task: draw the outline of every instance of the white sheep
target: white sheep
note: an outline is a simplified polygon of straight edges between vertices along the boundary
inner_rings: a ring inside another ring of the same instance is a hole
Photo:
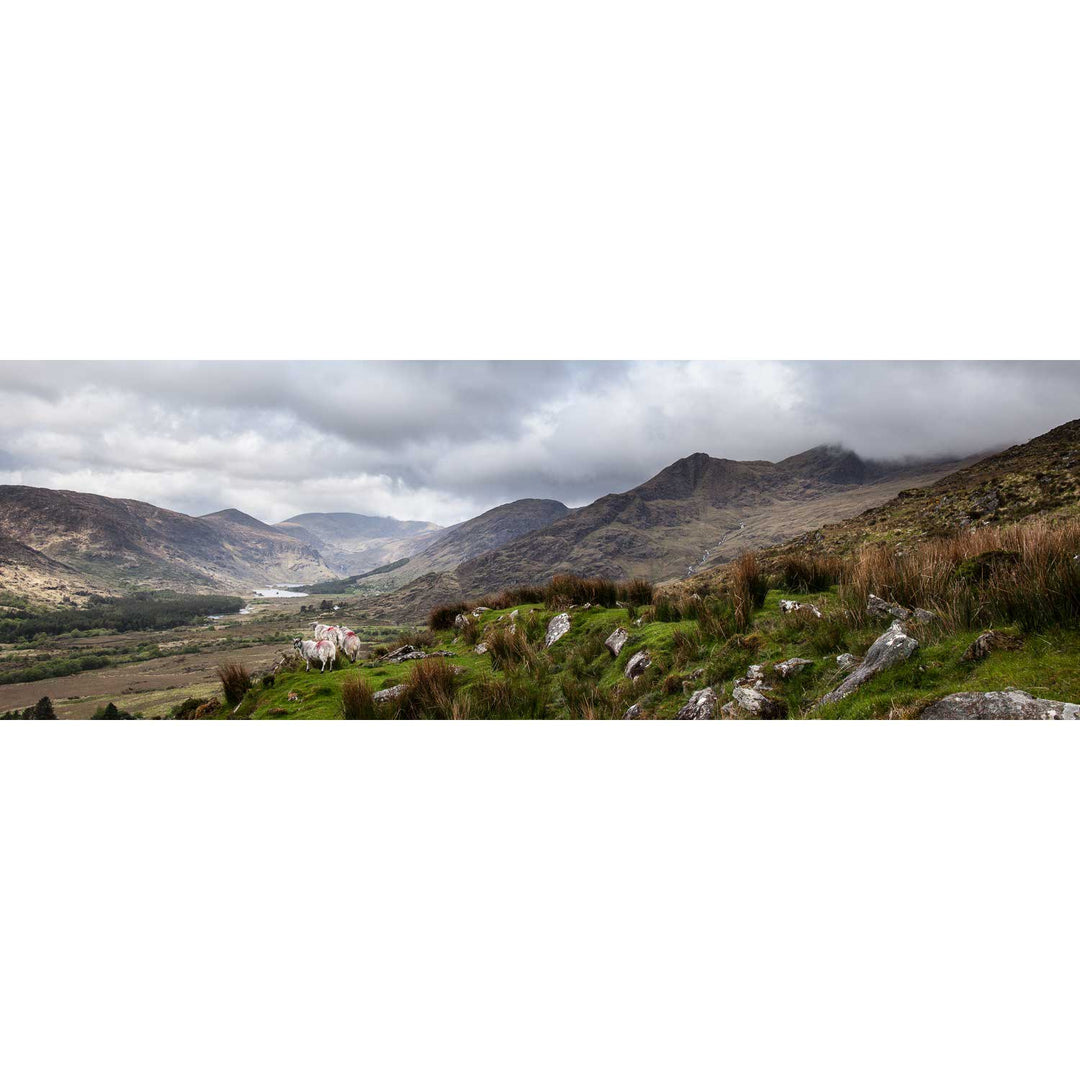
[[[293,642],[293,647],[305,661],[305,671],[309,671],[311,660],[321,664],[321,671],[325,672],[328,663],[332,671],[337,652],[335,644],[328,639],[312,640],[303,640],[297,637]]]
[[[361,643],[360,639],[353,631],[342,627],[343,635],[338,649],[345,654],[351,662],[355,664],[358,659],[361,647]]]

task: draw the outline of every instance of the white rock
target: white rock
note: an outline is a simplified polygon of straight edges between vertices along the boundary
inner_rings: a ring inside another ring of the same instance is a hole
[[[885,633],[876,640],[867,652],[861,664],[836,688],[821,699],[821,703],[829,703],[841,700],[852,693],[875,675],[908,659],[919,647],[918,641],[907,634],[900,622],[894,622]]]
[[[550,647],[570,630],[570,617],[568,613],[564,612],[555,616],[551,619],[547,628],[545,639],[545,647]]]
[[[777,675],[782,679],[786,679],[797,674],[804,668],[812,665],[812,661],[799,658],[792,658],[776,664],[774,668]]]
[[[641,675],[651,664],[651,658],[647,649],[642,649],[635,653],[627,663],[624,670],[625,676],[632,679]]]
[[[717,707],[717,695],[711,687],[705,687],[693,693],[686,705],[681,708],[674,718],[678,720],[706,720],[715,718]]]
[[[629,635],[627,630],[623,627],[617,627],[605,641],[604,645],[611,653],[613,657],[617,657],[626,643]]]

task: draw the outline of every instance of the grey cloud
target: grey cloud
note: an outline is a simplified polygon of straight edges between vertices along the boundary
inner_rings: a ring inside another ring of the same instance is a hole
[[[231,502],[269,521],[307,510],[350,510],[451,522],[517,497],[550,497],[575,505],[636,485],[679,457],[700,450],[722,457],[778,459],[822,442],[840,442],[868,457],[964,455],[1024,440],[1080,415],[1080,363],[716,363],[666,361],[647,363],[67,363],[0,365],[0,481],[69,487],[140,498],[190,512],[205,512]]]

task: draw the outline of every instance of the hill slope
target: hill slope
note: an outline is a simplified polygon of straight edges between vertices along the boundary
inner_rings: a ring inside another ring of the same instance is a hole
[[[338,572],[353,575],[414,555],[432,543],[444,530],[434,523],[348,513],[305,513],[285,520],[274,527],[318,548],[327,562]]]
[[[779,462],[719,460],[701,452],[681,459],[629,492],[608,495],[478,557],[465,560],[451,570],[434,570],[374,604],[374,615],[419,618],[434,604],[478,595],[513,584],[543,581],[560,572],[620,578],[643,576],[657,582],[682,577],[691,571],[733,557],[741,548],[764,546],[887,500],[906,486],[930,483],[959,466],[953,462],[897,466],[867,461],[842,448],[822,446]]]
[[[0,486],[0,534],[40,556],[34,561],[23,555],[24,574],[38,575],[50,587],[68,575],[71,581],[100,592],[114,592],[130,588],[175,588],[183,591],[262,586],[280,580],[316,580],[334,576],[315,548],[238,511],[225,511],[203,517],[193,517],[136,500],[114,499],[92,494],[19,486]],[[47,567],[39,558],[51,560]]]
[[[1074,420],[1035,438],[979,460],[952,472],[926,487],[905,487],[892,498],[853,517],[805,532],[784,543],[770,547],[759,553],[766,564],[793,554],[845,555],[867,544],[886,543],[901,546],[991,524],[1007,524],[1034,517],[1069,518],[1080,515],[1080,420]],[[686,581],[689,588],[724,575],[720,571],[710,570]]]

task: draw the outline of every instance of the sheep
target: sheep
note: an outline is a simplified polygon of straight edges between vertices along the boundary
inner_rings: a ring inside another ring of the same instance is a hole
[[[332,671],[337,652],[334,642],[326,639],[316,640],[303,640],[297,637],[293,642],[293,647],[305,661],[305,671],[309,671],[311,660],[321,663],[321,671],[325,672],[328,662]]]
[[[339,649],[347,656],[349,660],[355,664],[358,660],[361,646],[361,642],[358,636],[351,630],[342,627],[343,634]]]

